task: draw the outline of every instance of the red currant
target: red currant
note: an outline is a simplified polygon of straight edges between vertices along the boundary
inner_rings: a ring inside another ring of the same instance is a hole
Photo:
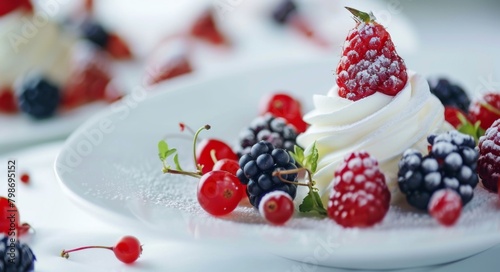
[[[203,175],[199,181],[197,195],[199,203],[204,210],[215,216],[220,216],[225,215],[231,212],[235,209],[242,198],[243,192],[239,179],[234,175],[228,172],[219,170],[214,170]]]
[[[288,94],[284,93],[274,93],[269,96],[265,97],[262,101],[260,105],[260,114],[263,115],[268,112],[272,114],[277,117],[281,117],[285,119],[290,123],[296,128],[298,133],[301,133],[305,131],[307,127],[307,123],[303,122],[302,115],[301,106],[300,102]]]
[[[21,182],[26,183],[24,184],[28,184],[30,180],[30,175],[27,173],[22,173],[20,177]]]
[[[274,191],[264,195],[259,205],[259,212],[266,220],[272,224],[277,225],[282,225],[292,218],[294,211],[294,206],[292,198],[286,193],[282,191]]]
[[[7,235],[15,230],[16,236],[20,236],[26,233],[30,230],[31,226],[26,223],[20,223],[20,216],[17,208],[15,204],[4,197],[0,197],[0,233]]]
[[[215,163],[214,162],[211,152],[215,152],[215,156],[218,160],[227,159],[238,160],[237,156],[231,148],[225,143],[219,140],[215,139],[205,139],[200,142],[197,148],[196,153],[196,159],[198,163],[203,166],[202,173],[205,174],[213,169]]]
[[[445,226],[450,226],[454,225],[459,218],[461,213],[462,205],[462,201],[460,196],[454,190],[448,189],[443,189],[438,191],[433,194],[430,200],[428,209],[431,216],[435,218],[438,222]]]
[[[142,252],[142,247],[138,239],[132,236],[123,236],[113,248],[113,251],[116,257],[121,261],[125,263],[133,263],[138,259]]]
[[[215,164],[213,168],[213,170],[220,170],[228,172],[236,176],[237,176],[237,172],[239,169],[239,165],[238,161],[230,159],[221,159],[223,160],[218,160]],[[240,182],[239,184],[241,188],[242,192],[247,192],[246,191],[247,186]],[[245,193],[243,193],[243,194],[242,198],[248,199]]]
[[[15,204],[4,197],[0,197],[0,232],[6,235],[8,235],[8,234],[10,230],[11,218],[16,225],[16,230],[20,219],[19,213]],[[13,215],[13,217],[10,216]]]
[[[236,176],[236,172],[237,172],[239,168],[239,164],[238,161],[231,159],[221,159],[216,162],[213,167],[213,170],[220,170],[228,172]]]
[[[81,247],[69,250],[63,250],[60,257],[69,258],[69,253],[73,252],[87,249],[94,248],[108,249],[113,251],[117,259],[124,263],[129,264],[135,262],[139,258],[142,253],[142,247],[139,241],[136,237],[132,236],[124,236],[118,241],[116,245],[112,247],[100,246],[89,246]]]

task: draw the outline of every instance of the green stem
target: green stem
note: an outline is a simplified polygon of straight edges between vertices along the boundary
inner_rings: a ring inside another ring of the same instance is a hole
[[[193,156],[194,162],[198,172],[201,173],[202,170],[200,165],[198,164],[196,156],[196,147],[197,139],[201,131],[206,130],[210,130],[210,125],[206,125],[197,130],[194,136],[193,143],[193,149],[192,147],[193,152]]]
[[[185,175],[196,178],[201,178],[201,176],[200,174],[196,172],[184,171],[180,170],[176,170],[170,169],[166,167],[164,167],[162,171],[165,173],[176,174]]]

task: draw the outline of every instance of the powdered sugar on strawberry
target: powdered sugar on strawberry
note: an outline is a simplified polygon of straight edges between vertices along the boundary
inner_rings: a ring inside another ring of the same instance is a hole
[[[343,52],[337,70],[337,83],[339,87],[339,96],[355,101],[371,95],[378,92],[393,96],[400,92],[406,84],[408,78],[404,62],[397,53],[394,45],[389,34],[382,25],[375,22],[375,18],[371,15],[357,11],[354,12],[359,12],[360,18],[354,17],[358,23],[356,27],[349,33],[343,48]]]

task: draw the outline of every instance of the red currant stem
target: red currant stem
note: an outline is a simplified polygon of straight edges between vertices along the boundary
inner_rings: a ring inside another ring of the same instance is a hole
[[[192,137],[184,134],[176,133],[172,133],[170,134],[165,134],[163,138],[164,139],[170,139],[175,138],[185,140],[192,140]]]
[[[22,235],[29,232],[31,230],[33,230],[34,233],[36,231],[30,224],[26,223],[22,223],[19,227],[19,235]]]
[[[99,248],[104,249],[113,250],[113,247],[99,246],[84,246],[86,247],[81,247],[69,250],[64,250],[62,251],[60,256],[67,259],[69,258],[69,253],[82,250],[95,248]]]
[[[195,135],[196,132],[189,126],[183,123],[179,123],[180,129],[181,127],[181,133],[184,130],[186,130],[192,134],[193,135]]]
[[[191,177],[197,178],[201,178],[201,175],[197,172],[184,171],[180,170],[176,170],[170,169],[166,167],[163,168],[163,173],[177,174],[190,176]]]
[[[202,127],[197,130],[194,136],[193,142],[193,146],[192,151],[193,149],[193,155],[194,163],[197,169],[198,173],[202,173],[202,166],[198,164],[198,162],[196,156],[196,145],[198,137],[201,131],[206,130],[210,130],[210,125],[206,124],[208,125],[206,125]]]
[[[217,163],[218,160],[216,156],[216,152],[215,149],[211,149],[210,152],[211,159],[213,160],[214,164]]]
[[[306,168],[297,168],[299,169],[285,170],[279,171],[275,171],[271,174],[274,176],[276,176],[283,182],[293,184],[300,186],[308,186],[309,188],[313,188],[311,187],[314,186],[314,182],[312,182],[311,175],[310,171]],[[309,182],[305,183],[290,181],[285,179],[280,175],[287,174],[296,174],[301,172],[302,171],[306,171],[308,175],[309,181]]]

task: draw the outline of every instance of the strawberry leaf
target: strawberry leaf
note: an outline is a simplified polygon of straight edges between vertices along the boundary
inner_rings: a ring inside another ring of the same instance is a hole
[[[165,160],[168,156],[167,154],[169,150],[168,144],[167,144],[165,140],[160,140],[158,144],[158,154],[161,161],[165,161]]]

